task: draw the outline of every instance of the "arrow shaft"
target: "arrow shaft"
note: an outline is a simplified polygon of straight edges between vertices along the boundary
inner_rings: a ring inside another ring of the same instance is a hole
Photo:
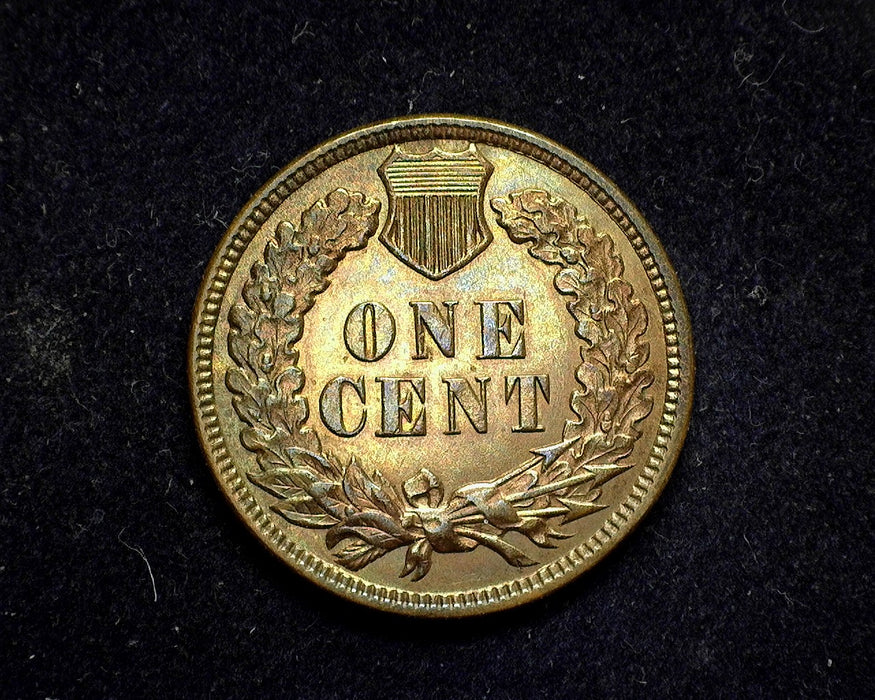
[[[572,477],[521,492],[509,495],[505,500],[512,503],[518,501],[536,497],[578,485],[594,478],[593,473],[586,473]]]
[[[517,513],[520,518],[545,517],[545,518],[556,517],[568,514],[570,510],[566,507],[547,507],[549,508],[520,510]],[[452,519],[453,525],[468,525],[483,524],[488,522],[483,513],[478,513]]]
[[[495,488],[499,487],[528,470],[536,466],[539,462],[543,460],[543,457],[537,456],[514,469],[498,479],[494,483]]]
[[[521,518],[532,517],[554,517],[567,514],[570,511],[565,507],[548,507],[548,508],[524,510],[519,510],[518,514]]]

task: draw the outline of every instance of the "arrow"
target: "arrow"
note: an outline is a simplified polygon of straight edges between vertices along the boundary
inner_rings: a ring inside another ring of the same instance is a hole
[[[505,500],[509,502],[514,502],[522,500],[526,500],[567,488],[572,487],[593,479],[593,474],[589,472],[554,482],[522,492],[509,495]]]
[[[569,511],[567,507],[548,507],[546,508],[538,509],[520,510],[516,512],[520,518],[537,517],[550,518],[565,514]]]
[[[556,499],[568,508],[568,512],[565,516],[562,522],[563,525],[574,521],[578,519],[607,507],[606,505],[598,504],[579,500],[572,498],[564,498],[560,497]]]
[[[616,476],[630,468],[629,466],[624,466],[613,464],[606,464],[602,465],[590,465],[585,468],[594,474],[594,482],[593,487],[597,487],[602,485]]]
[[[524,491],[509,495],[505,500],[509,502],[514,502],[543,495],[575,486],[593,479],[595,486],[601,485],[618,474],[628,469],[628,467],[613,465],[592,465],[587,467],[585,472],[581,474]]]
[[[576,442],[581,438],[578,436],[550,446],[531,450],[532,454],[538,455],[544,457],[544,467],[552,465],[566,451]]]
[[[531,459],[492,482],[490,482],[483,484],[476,484],[476,486],[488,486],[494,488],[500,487],[523,473],[537,465],[541,459],[540,455],[534,459]]]
[[[456,491],[455,496],[469,498],[471,494],[492,492],[535,466],[542,460],[544,467],[548,467],[554,463],[574,444],[580,439],[578,436],[553,445],[535,449],[529,451],[536,456],[492,482],[475,483],[464,486]],[[522,500],[558,490],[569,486],[573,486],[593,478],[593,473],[587,472],[581,475],[526,491],[510,495],[504,500],[511,502]],[[451,512],[452,521],[456,522],[479,512],[480,508],[476,505],[462,504]]]
[[[497,487],[504,484],[535,466],[542,460],[545,467],[549,467],[569,448],[580,439],[579,436],[559,443],[541,448],[537,448],[530,451],[536,458],[528,461],[491,483],[492,486]]]

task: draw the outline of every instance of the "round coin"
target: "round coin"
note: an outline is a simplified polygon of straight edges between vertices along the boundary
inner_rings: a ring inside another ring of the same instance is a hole
[[[665,486],[686,432],[692,396],[693,358],[690,324],[678,281],[661,245],[640,213],[605,176],[584,160],[543,137],[509,125],[474,118],[425,116],[378,123],[337,137],[288,166],[260,190],[233,221],[208,267],[196,305],[190,348],[190,380],[196,425],[206,456],[228,500],[260,541],[301,575],[349,599],[384,610],[423,616],[462,616],[506,608],[542,596],[592,567],[635,526]]]

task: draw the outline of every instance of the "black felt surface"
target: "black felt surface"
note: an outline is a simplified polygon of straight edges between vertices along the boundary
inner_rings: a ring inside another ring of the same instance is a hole
[[[0,695],[25,698],[176,695],[322,697],[833,696],[872,696],[873,255],[872,250],[875,59],[872,3],[788,2],[754,8],[742,3],[662,3],[643,10],[601,3],[399,5],[185,3],[125,3],[100,9],[8,1],[0,9],[0,358],[0,446]],[[469,621],[430,624],[367,611],[314,588],[273,560],[234,518],[199,451],[189,413],[184,362],[190,314],[206,262],[233,216],[256,189],[287,162],[343,129],[410,112],[455,112],[505,120],[545,134],[578,152],[614,179],[648,217],[677,269],[691,311],[698,359],[697,398],[685,451],[663,496],[641,527],[597,568],[557,594],[513,612]]]

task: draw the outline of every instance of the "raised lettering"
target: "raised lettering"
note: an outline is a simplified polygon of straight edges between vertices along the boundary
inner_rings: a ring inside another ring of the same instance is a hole
[[[395,338],[395,322],[393,316],[385,306],[376,302],[364,302],[354,307],[348,315],[344,327],[344,338],[347,348],[352,356],[361,361],[372,362],[379,360],[390,350]]]
[[[413,312],[414,333],[415,341],[415,352],[412,359],[426,359],[430,356],[425,341],[426,331],[432,337],[441,353],[446,357],[454,357],[455,351],[454,307],[458,302],[443,302],[446,312],[446,317],[441,313],[433,302],[410,302]]]
[[[420,377],[416,378],[377,377],[375,381],[381,384],[382,421],[380,430],[375,433],[379,437],[421,436],[426,434],[425,393],[425,379]]]
[[[548,404],[550,399],[550,393],[549,376],[544,375],[505,376],[505,402],[509,403],[515,391],[517,392],[518,402],[518,424],[512,428],[512,432],[541,432],[545,430],[544,426],[539,423],[538,406],[538,390]]]
[[[343,376],[339,376],[327,382],[321,393],[319,402],[320,414],[323,424],[333,433],[341,437],[351,437],[357,435],[364,427],[366,422],[367,410],[364,406],[366,398],[364,377],[360,377],[356,380]],[[353,389],[362,405],[359,421],[354,429],[347,429],[344,414],[343,395],[346,385]]]
[[[480,386],[479,397],[467,380],[459,378],[441,378],[447,386],[447,417],[448,427],[444,434],[461,434],[457,422],[457,403],[463,410],[477,433],[486,433],[488,428],[487,415],[487,385],[490,380],[490,377],[474,377]]]
[[[482,352],[477,359],[509,359],[524,358],[526,354],[524,333],[522,326],[524,322],[524,300],[510,300],[508,301],[476,301],[480,308],[482,339]],[[512,335],[512,322],[514,318],[519,325],[519,333],[514,339]]]

